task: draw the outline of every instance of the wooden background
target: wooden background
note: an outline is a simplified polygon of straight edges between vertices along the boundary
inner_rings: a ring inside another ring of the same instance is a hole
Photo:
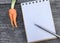
[[[25,29],[24,26],[22,15],[20,3],[22,2],[29,1],[33,1],[31,0],[17,0],[17,2],[15,8],[17,11],[18,17],[17,18],[18,28],[14,28],[14,30],[12,30],[12,29],[9,18],[8,11],[10,7],[11,0],[0,0],[0,43],[28,43],[26,41],[26,37],[24,29]],[[53,17],[56,30],[57,34],[59,34],[60,36],[60,0],[50,0],[50,2],[52,10]],[[60,39],[53,39],[51,40],[44,41],[38,42],[35,43],[60,43]]]

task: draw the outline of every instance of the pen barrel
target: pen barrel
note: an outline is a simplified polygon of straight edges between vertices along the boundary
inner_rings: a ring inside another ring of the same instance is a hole
[[[60,36],[56,34],[53,35],[56,36],[58,38],[60,38]]]
[[[57,37],[58,38],[60,38],[60,35],[58,35],[55,33],[51,31],[50,31],[47,29],[43,27],[36,24],[35,25],[43,30],[44,30],[49,33]]]

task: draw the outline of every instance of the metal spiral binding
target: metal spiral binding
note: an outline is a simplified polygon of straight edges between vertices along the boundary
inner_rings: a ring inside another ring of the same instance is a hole
[[[37,3],[42,1],[40,0],[39,1],[35,1],[29,2],[22,3],[22,5],[32,4]],[[47,0],[43,0],[43,2],[45,1],[49,1]]]

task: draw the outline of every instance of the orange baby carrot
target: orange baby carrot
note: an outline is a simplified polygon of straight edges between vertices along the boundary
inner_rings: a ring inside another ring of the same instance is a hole
[[[11,24],[14,28],[14,24],[16,28],[17,26],[17,22],[16,21],[17,13],[15,8],[14,10],[14,7],[16,0],[12,0],[11,8],[9,10],[9,15],[11,22]]]
[[[9,9],[9,15],[11,22],[11,23],[14,28],[14,24],[17,28],[16,16],[17,18],[17,13],[15,9]]]

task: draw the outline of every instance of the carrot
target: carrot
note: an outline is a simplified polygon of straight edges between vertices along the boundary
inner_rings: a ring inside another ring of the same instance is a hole
[[[16,18],[17,16],[17,13],[15,9],[9,9],[9,15],[11,22],[11,23],[14,28],[14,24],[17,28]]]
[[[14,7],[16,0],[12,0],[11,8],[9,10],[9,15],[11,22],[12,27],[14,27],[14,24],[16,28],[17,26],[18,28],[16,20],[17,16],[17,12],[15,8],[14,10]]]

